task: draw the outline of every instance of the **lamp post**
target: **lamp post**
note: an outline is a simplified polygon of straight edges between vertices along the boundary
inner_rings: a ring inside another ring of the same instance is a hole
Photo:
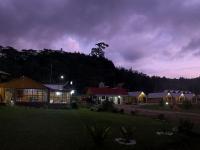
[[[60,78],[62,81],[64,79],[64,75],[61,75]]]

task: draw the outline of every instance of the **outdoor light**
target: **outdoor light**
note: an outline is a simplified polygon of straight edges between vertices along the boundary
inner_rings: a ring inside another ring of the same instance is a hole
[[[75,93],[75,90],[71,90],[70,95],[71,93],[71,95]]]
[[[60,96],[61,94],[61,92],[56,92],[56,96]]]
[[[166,102],[166,106],[167,105],[170,103]]]
[[[64,79],[64,75],[61,75],[60,78],[63,79]]]
[[[121,96],[118,96],[118,98],[121,98]]]
[[[52,98],[50,101],[51,105],[53,102]]]
[[[73,83],[73,81],[70,81],[70,85],[74,84]]]

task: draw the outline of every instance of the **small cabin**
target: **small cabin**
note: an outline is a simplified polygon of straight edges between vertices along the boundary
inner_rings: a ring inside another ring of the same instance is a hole
[[[101,87],[91,87],[87,89],[86,95],[89,96],[89,97],[94,104],[100,104],[104,101],[106,100],[111,101],[115,104],[123,104],[124,99],[128,96],[128,91],[125,89],[121,88],[117,88]]]
[[[147,99],[148,103],[160,103],[162,100],[169,103],[172,103],[172,95],[168,92],[158,92],[156,93],[149,93],[148,96],[148,101]]]
[[[142,91],[137,91],[133,92],[128,92],[128,100],[124,103],[129,104],[133,104],[142,103],[146,103],[147,102],[147,98],[146,94]]]

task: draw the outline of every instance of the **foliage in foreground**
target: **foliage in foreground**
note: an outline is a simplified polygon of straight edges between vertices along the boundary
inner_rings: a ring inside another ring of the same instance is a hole
[[[87,130],[90,135],[91,136],[93,141],[95,145],[100,146],[102,146],[104,142],[107,137],[108,134],[110,130],[110,127],[103,127],[95,125],[89,126],[87,124]]]
[[[124,140],[126,140],[124,142],[126,143],[131,142],[129,141],[133,139],[133,128],[129,127],[121,126],[120,129],[122,135]]]

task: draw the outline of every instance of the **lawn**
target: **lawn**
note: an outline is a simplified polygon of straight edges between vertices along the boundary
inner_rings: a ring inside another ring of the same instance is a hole
[[[108,150],[134,149],[138,150],[155,149],[162,149],[163,150],[168,149],[179,148],[183,150],[188,148],[191,149],[199,149],[200,144],[200,138],[185,138],[181,139],[177,136],[159,136],[154,133],[164,125],[162,121],[136,116],[132,116],[120,114],[101,112],[93,112],[86,109],[70,110],[63,110],[41,109],[17,107],[0,107],[0,144],[1,150],[83,150],[98,149],[93,143],[92,139],[88,133],[86,128],[86,124],[96,124],[99,126],[104,126],[106,125],[111,127],[111,130],[106,141],[104,145],[101,149]],[[121,136],[119,128],[122,125],[131,126],[137,128],[134,132],[134,137],[138,143],[134,146],[130,147],[120,145],[114,141],[114,138]],[[172,127],[174,125],[166,124],[167,127]],[[185,140],[184,143],[180,140]]]

